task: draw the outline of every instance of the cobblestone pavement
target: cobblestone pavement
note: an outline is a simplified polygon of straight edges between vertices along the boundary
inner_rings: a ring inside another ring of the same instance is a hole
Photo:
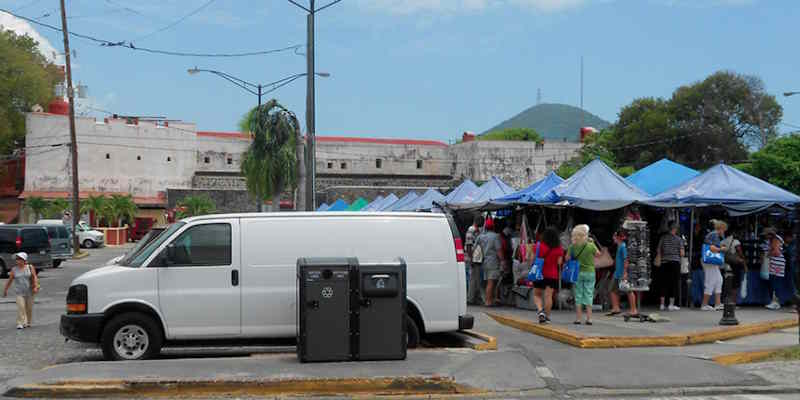
[[[15,298],[10,294],[7,298],[0,297],[0,369],[0,387],[7,380],[21,375],[31,370],[43,368],[52,364],[82,361],[98,360],[102,358],[100,352],[92,346],[71,342],[66,343],[58,330],[59,319],[65,308],[65,299],[67,290],[72,280],[80,274],[103,265],[108,260],[124,252],[128,247],[106,247],[98,249],[89,249],[90,256],[80,260],[71,260],[63,263],[60,268],[40,271],[39,275],[42,289],[35,299],[34,308],[33,327],[19,331],[15,328],[16,312]],[[4,285],[6,280],[2,279],[0,284]]]

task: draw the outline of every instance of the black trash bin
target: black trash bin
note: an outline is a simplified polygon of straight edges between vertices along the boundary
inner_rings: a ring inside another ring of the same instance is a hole
[[[359,307],[357,317],[358,334],[354,358],[360,360],[398,360],[406,358],[407,346],[405,317],[406,311],[406,263],[402,258],[395,262],[383,264],[359,264],[358,269]]]

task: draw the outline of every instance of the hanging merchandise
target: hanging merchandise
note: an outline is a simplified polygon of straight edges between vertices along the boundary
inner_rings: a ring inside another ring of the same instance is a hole
[[[651,280],[650,257],[650,247],[649,232],[647,222],[643,221],[626,220],[622,226],[628,239],[628,246],[627,244],[629,268],[628,279],[631,286],[630,290],[635,291],[648,291]]]

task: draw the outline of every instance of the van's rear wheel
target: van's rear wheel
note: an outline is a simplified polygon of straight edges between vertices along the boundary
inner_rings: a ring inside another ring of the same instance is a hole
[[[101,340],[101,347],[105,358],[110,361],[125,360],[139,360],[151,358],[159,353],[163,342],[163,336],[155,320],[150,316],[140,313],[133,312],[121,314],[111,319],[104,329]]]
[[[419,346],[420,340],[420,331],[418,326],[414,319],[407,315],[406,314],[405,318],[407,337],[407,348],[415,348]]]
[[[53,268],[59,268],[63,260],[53,260]]]

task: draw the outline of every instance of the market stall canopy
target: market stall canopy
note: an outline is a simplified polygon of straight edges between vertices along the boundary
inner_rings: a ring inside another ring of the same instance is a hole
[[[643,202],[651,199],[645,192],[627,181],[600,160],[596,159],[585,166],[569,178],[546,193],[539,203],[546,203],[577,207],[597,211],[603,211],[621,208],[635,202]]]
[[[535,203],[541,201],[546,194],[555,187],[564,182],[564,179],[559,176],[554,172],[551,172],[541,180],[535,182],[528,187],[519,191],[502,197],[493,202],[493,204],[503,205],[523,203]]]
[[[447,206],[452,209],[478,209],[485,206],[494,200],[515,192],[515,189],[508,185],[500,179],[493,175],[487,182],[480,186],[479,191],[475,192],[474,195],[466,196],[459,202],[448,203]]]
[[[665,158],[658,161],[643,168],[626,178],[626,180],[643,190],[650,195],[654,196],[675,187],[701,174],[700,172]]]
[[[436,190],[432,189],[429,189],[414,200],[406,204],[395,209],[394,211],[411,211],[430,210],[438,207],[443,203],[445,196]]]
[[[651,199],[650,203],[657,206],[667,207],[720,205],[728,207],[730,211],[739,215],[763,210],[774,205],[788,205],[800,203],[800,196],[794,194],[725,164],[720,164],[711,168],[702,174],[675,188],[666,191]]]
[[[445,196],[444,203],[461,203],[466,198],[473,198],[476,196],[480,189],[475,183],[468,179],[466,179],[449,193]]]
[[[322,203],[316,211],[327,211],[330,206],[326,203]]]
[[[348,208],[349,204],[345,201],[341,199],[337,199],[326,211],[344,211]]]
[[[364,199],[360,197],[352,203],[349,207],[347,207],[346,211],[358,211],[365,207],[368,203],[365,199]]]
[[[390,205],[383,209],[383,211],[395,211],[399,207],[401,207],[415,200],[419,196],[415,191],[410,191],[396,202]]]
[[[399,200],[399,199],[394,193],[390,193],[379,203],[374,204],[373,206],[368,209],[363,211],[380,211],[393,204]]]
[[[370,207],[374,207],[375,205],[380,203],[383,201],[384,197],[381,195],[379,195],[360,210],[361,211],[369,211]]]

